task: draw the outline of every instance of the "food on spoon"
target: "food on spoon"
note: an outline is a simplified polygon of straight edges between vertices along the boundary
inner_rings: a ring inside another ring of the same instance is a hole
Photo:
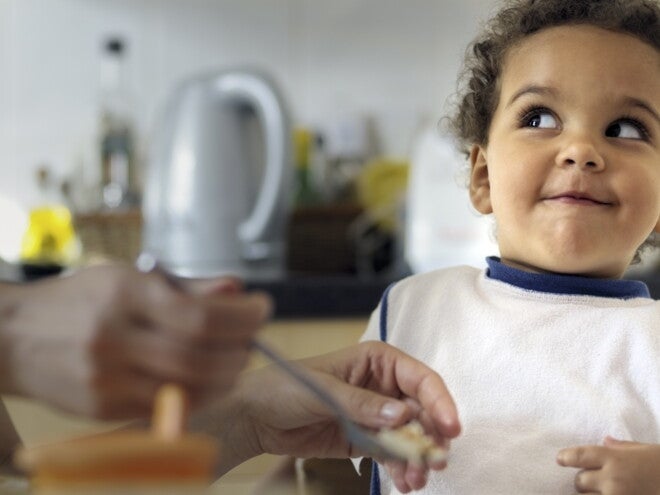
[[[425,434],[422,426],[418,421],[414,420],[400,427],[392,429],[384,429],[378,432],[377,436],[387,448],[412,463],[420,465],[425,464],[436,464],[447,459],[447,450],[437,445],[431,436]]]

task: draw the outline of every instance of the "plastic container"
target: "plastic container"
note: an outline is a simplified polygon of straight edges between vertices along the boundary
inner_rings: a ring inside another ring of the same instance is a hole
[[[467,161],[456,151],[450,138],[441,136],[435,126],[428,126],[420,134],[411,153],[411,167],[406,206],[406,227],[404,249],[404,257],[414,273],[423,272],[439,268],[465,264],[478,267],[485,267],[485,256],[498,254],[497,246],[489,234],[492,226],[490,219],[475,211],[471,205],[467,183]]]
[[[126,430],[91,436],[20,450],[16,456],[16,465],[31,474],[32,494],[37,495],[104,495],[198,494],[205,493],[213,479],[213,472],[218,456],[218,445],[212,438],[202,435],[183,433],[185,421],[185,400],[182,390],[177,386],[167,385],[161,389],[156,400],[153,423],[151,431]]]

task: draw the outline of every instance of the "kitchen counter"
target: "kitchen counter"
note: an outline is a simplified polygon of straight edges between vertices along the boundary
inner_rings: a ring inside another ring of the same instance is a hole
[[[366,317],[376,308],[385,289],[397,279],[390,278],[361,279],[347,275],[345,276],[301,276],[275,281],[257,281],[245,283],[248,289],[262,290],[270,294],[275,304],[275,318],[342,317]]]

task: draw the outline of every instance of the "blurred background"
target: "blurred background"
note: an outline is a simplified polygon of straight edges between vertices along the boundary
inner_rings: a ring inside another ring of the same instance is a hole
[[[448,108],[465,47],[495,5],[495,0],[339,0],[331,2],[297,0],[0,0],[0,223],[0,257],[9,276],[30,277],[109,259],[133,262],[146,244],[164,246],[157,256],[189,259],[179,232],[171,233],[171,224],[181,221],[183,200],[169,205],[162,197],[203,197],[198,183],[183,191],[174,184],[184,169],[171,158],[182,150],[156,140],[176,142],[183,112],[166,111],[181,94],[181,86],[228,71],[258,70],[280,94],[291,146],[284,158],[290,175],[269,175],[285,185],[268,194],[262,187],[265,124],[256,118],[256,135],[241,144],[243,150],[257,150],[255,158],[246,156],[238,163],[257,162],[257,172],[231,177],[232,192],[217,185],[217,195],[200,203],[187,202],[188,210],[226,211],[229,203],[245,203],[235,219],[203,237],[188,236],[187,242],[241,261],[180,272],[213,275],[227,269],[274,290],[282,290],[279,280],[322,278],[352,277],[364,285],[376,280],[376,290],[407,273],[460,263],[482,266],[484,254],[498,254],[489,234],[490,224],[471,211],[463,184],[466,163],[437,126]],[[208,235],[246,241],[236,232],[259,196],[278,195],[279,210],[261,222],[271,224],[269,234],[248,246],[215,246]],[[204,171],[223,161],[230,143],[203,164],[204,145],[196,135],[196,144],[184,152],[195,156],[195,180],[208,184],[219,176]],[[145,190],[155,189],[151,217],[145,218]],[[217,218],[195,217],[200,225],[217,225]],[[246,104],[239,102],[233,112],[244,120]],[[153,227],[151,241],[145,241],[145,220]],[[271,257],[271,271],[267,264],[244,260]],[[206,125],[206,140],[213,141],[213,128]],[[185,132],[202,134],[200,125]]]
[[[67,0],[1,0],[0,5],[0,105],[0,157],[3,161],[0,194],[18,197],[23,204],[35,199],[34,168],[45,163],[60,175],[74,174],[78,167],[93,166],[96,155],[104,40],[115,35],[125,40],[126,83],[133,105],[135,123],[142,153],[158,111],[171,89],[182,79],[196,73],[224,67],[254,65],[269,71],[282,87],[297,124],[325,127],[341,116],[366,116],[374,120],[381,154],[404,156],[409,152],[414,133],[423,118],[438,119],[446,97],[452,92],[463,49],[478,27],[475,20],[487,14],[492,0],[445,1],[415,0],[403,3],[392,0],[341,0],[333,2],[294,0]]]
[[[454,87],[464,48],[492,6],[492,0],[447,1],[415,0],[408,2],[372,0],[324,2],[296,0],[136,0],[1,0],[0,5],[0,213],[5,230],[0,239],[0,255],[20,277],[33,278],[71,266],[116,259],[133,262],[144,245],[144,194],[149,168],[165,167],[153,144],[166,119],[167,103],[185,82],[230,70],[256,70],[267,76],[282,97],[292,141],[288,161],[290,186],[279,192],[291,203],[278,220],[284,245],[281,276],[252,276],[254,269],[246,277],[272,281],[302,275],[349,276],[376,283],[377,292],[387,281],[415,270],[460,261],[480,263],[484,253],[492,251],[485,222],[471,212],[460,184],[464,162],[436,127]],[[259,173],[247,179],[244,195],[259,199]],[[423,240],[415,252],[404,254],[410,236]],[[407,204],[409,185],[416,184],[415,205]],[[417,230],[411,234],[410,209],[415,215]],[[164,185],[161,196],[179,193]],[[419,162],[420,173],[411,172],[411,161]],[[257,139],[246,147],[263,148]],[[224,208],[214,202],[203,209]],[[255,273],[268,273],[258,265]]]

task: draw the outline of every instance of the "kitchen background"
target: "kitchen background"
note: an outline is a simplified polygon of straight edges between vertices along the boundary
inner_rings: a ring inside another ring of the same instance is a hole
[[[301,0],[0,0],[0,198],[12,200],[27,210],[45,200],[35,178],[38,167],[47,166],[57,180],[69,180],[78,210],[93,210],[99,195],[89,194],[90,186],[99,183],[99,133],[100,77],[103,43],[110,36],[120,36],[126,43],[125,78],[137,139],[137,172],[143,175],[150,139],[167,97],[179,81],[192,75],[229,67],[259,67],[272,75],[282,89],[296,127],[306,127],[324,135],[326,149],[341,154],[342,146],[365,145],[367,156],[409,161],[446,108],[446,100],[452,93],[465,46],[494,7],[496,0],[335,0],[331,2]],[[454,253],[465,248],[465,240],[473,239],[476,246],[466,259],[480,259],[482,253],[494,251],[487,233],[487,222],[468,213],[466,194],[457,187],[453,171],[439,178],[437,169],[422,185],[444,180],[447,202],[433,205],[455,223],[446,226],[450,244],[452,235],[461,241],[445,253],[416,253],[421,257],[439,257],[451,264]],[[455,201],[464,201],[460,216],[449,210]],[[469,233],[459,232],[461,225],[469,225]],[[367,134],[369,143],[359,142]]]
[[[455,176],[461,161],[434,133],[437,120],[444,113],[446,100],[452,93],[465,46],[476,33],[479,19],[488,17],[497,0],[0,0],[0,241],[0,248],[17,240],[12,227],[23,213],[53,198],[37,186],[37,169],[46,165],[57,181],[70,180],[78,199],[73,212],[88,220],[87,227],[106,227],[119,232],[119,243],[127,243],[136,216],[122,215],[118,224],[94,213],[100,196],[84,194],[100,177],[100,78],[104,40],[117,35],[126,41],[126,80],[136,133],[139,170],[145,166],[149,142],[166,99],[180,81],[197,73],[237,66],[259,67],[271,74],[279,84],[291,111],[294,125],[322,133],[330,152],[360,144],[365,122],[369,122],[369,158],[389,163],[414,162],[424,173],[411,172],[408,210],[434,230],[428,238],[422,231],[407,256],[414,259],[418,269],[469,260],[478,263],[484,253],[495,252],[488,235],[489,223],[468,211],[466,190],[458,186]],[[355,343],[364,330],[368,316],[396,271],[377,281],[342,277],[314,277],[263,286],[275,296],[278,318],[263,331],[263,338],[294,359],[325,353]],[[73,418],[15,398],[3,397],[26,445],[57,440],[100,428],[80,418]],[[238,495],[252,493],[256,481],[280,459],[263,455],[224,477],[217,492]],[[330,249],[332,225],[326,210],[300,218],[316,224],[306,229],[323,236],[312,244],[320,255],[298,250],[296,259],[327,263],[338,259]],[[659,275],[652,275],[657,292]]]
[[[335,119],[357,115],[373,117],[383,154],[407,155],[413,135],[424,117],[435,119],[440,114],[445,97],[452,92],[463,49],[476,30],[476,19],[487,14],[493,0],[412,0],[404,2],[392,0],[340,0],[329,2],[306,0],[0,0],[0,159],[3,165],[0,177],[0,193],[28,202],[36,198],[32,169],[44,161],[63,174],[96,159],[94,148],[98,126],[99,77],[102,40],[118,33],[127,41],[127,81],[132,94],[139,134],[146,139],[164,99],[180,79],[210,69],[234,66],[259,66],[270,72],[282,86],[298,124],[329,125]]]
[[[99,99],[103,41],[113,34],[126,40],[126,77],[137,133],[140,165],[144,164],[149,137],[168,94],[183,77],[219,68],[254,65],[268,71],[281,86],[296,125],[337,132],[368,119],[373,131],[374,152],[386,156],[407,157],[421,124],[435,121],[441,115],[446,97],[452,93],[464,46],[476,31],[476,19],[487,14],[492,0],[445,1],[343,0],[331,2],[300,0],[48,0],[0,0],[0,131],[0,194],[29,208],[43,199],[34,178],[37,167],[47,165],[58,177],[69,178],[79,187],[99,179]]]

